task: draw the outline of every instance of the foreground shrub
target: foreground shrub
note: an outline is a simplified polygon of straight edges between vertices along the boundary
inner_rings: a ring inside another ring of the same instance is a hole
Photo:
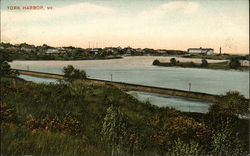
[[[51,118],[47,115],[40,121],[35,118],[34,116],[30,115],[28,117],[26,121],[26,126],[31,130],[41,129],[52,132],[61,132],[73,135],[77,135],[81,133],[80,124],[80,122],[74,117],[69,113],[68,112],[64,118],[65,119],[60,119],[57,114],[52,118]]]
[[[15,110],[12,108],[8,106],[4,103],[0,103],[0,122],[3,123],[10,123],[14,122],[16,118],[15,115]]]
[[[215,128],[217,129],[212,130],[211,150],[211,154],[217,156],[217,155],[222,156],[242,156],[247,155],[247,153],[244,149],[243,145],[239,139],[238,134],[234,132],[234,126],[235,126],[230,120],[226,120],[222,123],[218,123],[218,127]]]
[[[218,114],[231,116],[234,115],[238,116],[241,115],[245,115],[248,113],[249,101],[245,99],[245,97],[237,91],[230,91],[225,94],[227,95],[223,95],[219,97],[218,101],[209,108],[209,113],[214,114]]]
[[[185,143],[178,139],[178,140],[174,142],[174,144],[167,154],[165,155],[170,156],[200,156],[204,154],[204,152],[201,146],[197,143],[192,141],[189,143]]]
[[[61,127],[62,131],[69,134],[76,135],[80,133],[81,132],[80,127],[80,123],[75,117],[71,116],[70,112],[69,114],[68,112],[63,120]]]

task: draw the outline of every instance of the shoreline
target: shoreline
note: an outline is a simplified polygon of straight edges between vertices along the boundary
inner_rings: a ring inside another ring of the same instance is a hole
[[[171,67],[182,68],[186,68],[203,69],[217,70],[232,71],[240,71],[244,72],[245,71],[249,71],[249,67],[247,66],[241,66],[237,68],[231,68],[227,65],[228,61],[222,61],[224,62],[214,63],[209,63],[205,66],[201,66],[203,65],[199,63],[187,62],[182,62],[175,64],[171,64],[171,62],[156,62],[158,63],[153,62],[152,64],[153,66],[166,67]]]
[[[217,70],[230,71],[234,71],[245,72],[249,71],[250,67],[247,69],[231,69],[217,68],[211,68],[197,67],[188,67],[174,66],[170,66],[156,65],[151,65],[154,66],[162,67],[166,67],[173,68],[171,67],[180,68],[189,68],[200,69],[204,69]]]
[[[92,60],[104,60],[119,59],[123,59],[124,57],[119,56],[117,57],[104,58],[100,58],[86,59],[15,59],[11,61],[77,61]]]

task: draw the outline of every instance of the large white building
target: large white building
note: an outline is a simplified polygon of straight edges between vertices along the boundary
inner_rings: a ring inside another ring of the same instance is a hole
[[[214,53],[214,49],[210,48],[205,48],[199,47],[201,48],[190,48],[186,51],[190,54],[203,54],[210,55]]]

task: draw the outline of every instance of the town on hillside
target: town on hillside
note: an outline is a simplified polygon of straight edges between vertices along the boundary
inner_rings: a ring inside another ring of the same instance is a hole
[[[224,53],[223,54],[221,48],[219,48],[219,52],[215,52],[215,50],[211,48],[189,48],[185,51],[181,50],[157,49],[147,48],[133,48],[128,46],[123,48],[119,46],[120,47],[110,47],[100,48],[96,47],[88,48],[84,48],[69,46],[59,47],[55,47],[45,44],[38,46],[33,45],[25,43],[18,44],[14,44],[1,42],[0,45],[0,50],[3,51],[9,52],[14,60],[78,60],[101,59],[115,59],[124,57],[129,56],[173,56],[189,58],[217,59],[225,59],[238,58],[244,66],[249,66],[249,55],[236,55]]]

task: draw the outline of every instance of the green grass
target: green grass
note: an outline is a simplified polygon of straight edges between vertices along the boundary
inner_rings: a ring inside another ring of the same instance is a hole
[[[85,156],[107,155],[106,151],[98,149],[94,146],[89,144],[85,137],[77,137],[65,134],[45,132],[40,130],[34,131],[29,130],[24,127],[20,127],[13,125],[3,125],[1,133],[2,138],[1,139],[2,143],[1,148],[2,146],[1,154],[8,155],[68,155],[81,155],[83,152]]]
[[[22,86],[27,82],[25,80],[18,77],[1,77],[0,80],[1,78],[1,82],[6,83],[7,83],[11,84],[12,82],[12,84],[15,83],[17,84],[15,85]]]
[[[13,109],[14,114],[10,115],[14,122],[10,124],[9,123],[2,125],[2,129],[1,133],[2,139],[2,154],[5,155],[92,155],[110,155],[110,147],[102,139],[101,131],[107,108],[113,105],[119,107],[122,113],[127,117],[126,121],[127,129],[127,141],[129,141],[130,132],[135,134],[139,137],[139,142],[135,151],[139,155],[155,155],[165,153],[168,149],[169,144],[173,143],[174,139],[170,134],[176,134],[174,130],[167,131],[168,127],[163,125],[171,126],[171,120],[177,117],[186,116],[184,123],[192,121],[192,118],[196,120],[195,125],[205,122],[203,114],[199,114],[188,115],[174,109],[167,108],[160,108],[147,102],[140,102],[132,96],[124,92],[119,89],[109,85],[98,85],[89,83],[85,83],[77,81],[71,84],[67,83],[56,84],[52,84],[21,83],[15,86],[8,84],[6,81],[0,85],[3,89],[4,96],[1,101],[6,104],[8,108]],[[80,122],[80,131],[78,135],[73,135],[59,131],[48,131],[40,127],[31,131],[26,123],[28,115],[33,115],[40,124],[47,115],[52,118],[57,115],[61,121],[68,112]],[[194,138],[193,134],[196,130],[191,124],[190,131],[184,132],[188,127],[183,128],[181,124],[176,127],[184,134],[189,134],[187,142]],[[242,140],[249,137],[246,130],[240,132]],[[128,155],[130,148],[128,142],[125,142],[124,148]],[[197,140],[201,145],[208,144],[206,140]],[[239,129],[247,127],[241,124],[238,127]],[[160,139],[152,140],[156,136]],[[165,141],[162,144],[161,137]]]

